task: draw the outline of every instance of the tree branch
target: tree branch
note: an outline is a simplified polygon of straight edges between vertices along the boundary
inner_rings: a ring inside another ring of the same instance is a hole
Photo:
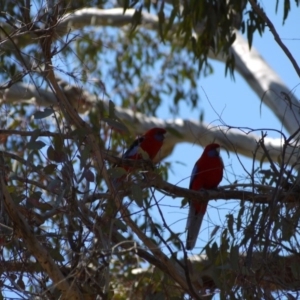
[[[220,143],[226,150],[253,158],[253,154],[257,146],[257,141],[260,140],[260,136],[253,134],[254,130],[249,128],[233,128],[225,125],[221,126],[217,126],[209,125],[203,122],[201,123],[196,121],[179,119],[165,120],[146,116],[138,112],[116,106],[115,109],[116,116],[122,120],[133,133],[137,134],[141,134],[152,127],[158,127],[171,128],[176,131],[180,135],[175,135],[170,132],[165,141],[159,156],[156,158],[159,160],[168,156],[172,152],[174,147],[179,143],[187,142],[193,144],[204,146],[214,141]],[[50,98],[51,102],[47,104],[58,104],[52,92],[48,90],[40,89],[37,91],[33,85],[26,85],[22,83],[18,83],[3,92],[2,99],[7,103],[13,103],[35,99],[39,105],[45,104]],[[90,103],[86,106],[96,106],[97,100],[95,96],[89,94],[85,91],[79,92],[75,86],[73,93],[71,87],[62,86],[68,90],[67,95],[67,99],[72,99],[71,106],[79,101],[78,97],[82,98],[83,94],[85,101]],[[276,161],[281,152],[283,143],[283,139],[279,138],[275,139],[265,137],[265,145],[271,158]],[[293,146],[288,146],[285,159],[291,158],[290,163],[293,164],[297,161]],[[257,152],[256,160],[261,160],[266,156],[262,150]],[[285,109],[280,104],[281,102],[277,102],[276,109]],[[104,107],[108,110],[109,105],[107,101],[103,101]],[[259,132],[267,130],[257,128]],[[2,133],[8,134],[7,131]],[[16,132],[11,133],[22,134]]]
[[[282,41],[279,36],[273,24],[266,14],[254,0],[249,0],[250,3],[253,9],[266,23],[274,37],[275,40],[280,47],[289,59],[291,62],[295,70],[299,77],[300,77],[300,69],[296,61],[293,56],[289,50]]]

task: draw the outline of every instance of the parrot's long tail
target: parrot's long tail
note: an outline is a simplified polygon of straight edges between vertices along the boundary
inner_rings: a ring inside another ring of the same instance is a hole
[[[187,223],[186,230],[187,228],[187,233],[186,248],[187,250],[191,250],[194,248],[201,226],[204,215],[206,210],[207,204],[208,203],[201,203],[201,211],[197,210],[193,204],[190,205],[189,213]],[[202,206],[206,205],[205,206],[205,207]]]

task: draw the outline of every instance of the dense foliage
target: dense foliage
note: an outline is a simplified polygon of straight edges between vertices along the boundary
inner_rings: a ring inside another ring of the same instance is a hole
[[[271,170],[254,170],[252,193],[274,202],[253,206],[241,201],[238,215],[228,215],[228,228],[222,231],[220,240],[212,238],[203,250],[207,258],[206,262],[196,261],[189,263],[180,235],[184,232],[173,232],[165,221],[158,204],[157,190],[175,196],[188,198],[188,192],[167,186],[169,164],[165,163],[154,169],[145,161],[128,180],[124,191],[118,193],[112,189],[111,180],[124,174],[123,169],[112,167],[120,161],[114,155],[122,153],[135,134],[140,134],[144,131],[139,113],[144,117],[155,116],[167,95],[167,105],[173,114],[180,117],[179,104],[182,100],[196,108],[200,101],[197,89],[197,78],[213,74],[213,70],[209,63],[211,57],[226,56],[225,73],[234,74],[235,63],[231,48],[236,36],[236,30],[247,33],[248,43],[252,45],[254,31],[264,35],[266,24],[247,1],[159,1],[62,1],[54,2],[32,1],[1,1],[0,23],[1,129],[1,222],[0,230],[2,298],[17,297],[21,299],[95,299],[98,294],[104,299],[169,299],[198,298],[209,289],[212,297],[217,289],[223,299],[249,299],[271,297],[274,290],[299,290],[298,241],[299,208],[294,206],[279,207],[278,200],[286,197],[286,191],[293,197],[297,180],[296,165],[283,164],[271,161]],[[285,20],[290,10],[290,0],[274,4]],[[129,109],[133,114],[131,119],[121,117],[119,107]],[[169,127],[168,132],[180,140],[180,133]],[[239,200],[252,200],[250,195],[238,194]],[[199,194],[199,198],[214,199],[215,195]],[[145,174],[140,172],[141,168],[149,171]],[[153,206],[159,217],[153,215]],[[286,147],[292,143],[286,139]],[[246,253],[245,257],[238,255],[242,252]],[[167,149],[165,156],[173,150]]]

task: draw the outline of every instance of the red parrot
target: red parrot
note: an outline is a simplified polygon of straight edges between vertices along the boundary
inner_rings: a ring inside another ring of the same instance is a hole
[[[139,153],[138,149],[140,148],[145,152],[148,154],[150,160],[153,160],[154,158],[157,154],[162,146],[164,138],[164,134],[166,133],[166,129],[156,127],[149,130],[143,135],[135,140],[126,152],[123,154],[122,158],[127,159],[141,159],[143,158],[141,153]]]
[[[143,159],[143,153],[139,149],[145,152],[148,156],[150,160],[153,160],[163,145],[163,141],[165,137],[164,134],[166,134],[166,130],[158,127],[154,127],[146,132],[145,134],[135,140],[132,144],[122,156],[122,158],[127,159],[132,159],[136,160],[139,159]],[[113,181],[116,189],[123,178],[123,177]],[[131,167],[125,166],[121,166],[127,171],[129,171]]]
[[[221,181],[223,176],[223,169],[224,167],[222,159],[219,154],[220,148],[220,144],[213,143],[206,146],[201,156],[195,164],[191,176],[189,188],[190,189],[198,191],[202,189],[212,189],[216,188]],[[187,234],[186,249],[191,250],[194,248],[200,229],[203,218],[207,208],[208,202],[199,202],[195,199],[191,199],[189,202],[190,206],[186,229],[188,230]]]

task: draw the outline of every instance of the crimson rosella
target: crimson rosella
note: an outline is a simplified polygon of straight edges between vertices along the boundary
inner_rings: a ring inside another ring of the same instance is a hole
[[[145,152],[146,152],[149,157],[150,161],[151,159],[152,161],[157,154],[162,146],[164,138],[164,134],[166,133],[166,129],[156,127],[149,130],[143,135],[135,140],[125,153],[123,154],[122,158],[127,159],[143,159],[142,154],[137,150],[140,148]]]
[[[213,143],[206,146],[201,156],[195,164],[191,176],[189,188],[198,191],[202,189],[212,189],[216,188],[221,181],[223,176],[223,168],[224,168],[222,159],[219,154],[220,148],[219,144]],[[200,229],[203,218],[207,208],[208,202],[199,202],[195,199],[191,199],[189,202],[190,207],[187,222],[187,234],[186,249],[191,250],[194,248]]]
[[[145,134],[135,140],[132,144],[122,156],[122,158],[127,159],[132,159],[136,160],[145,158],[142,153],[143,151],[150,160],[153,160],[163,145],[164,135],[167,132],[164,128],[154,127],[146,132]],[[120,178],[113,181],[115,188],[117,188],[122,180]],[[122,166],[126,171],[130,171],[130,167]]]

